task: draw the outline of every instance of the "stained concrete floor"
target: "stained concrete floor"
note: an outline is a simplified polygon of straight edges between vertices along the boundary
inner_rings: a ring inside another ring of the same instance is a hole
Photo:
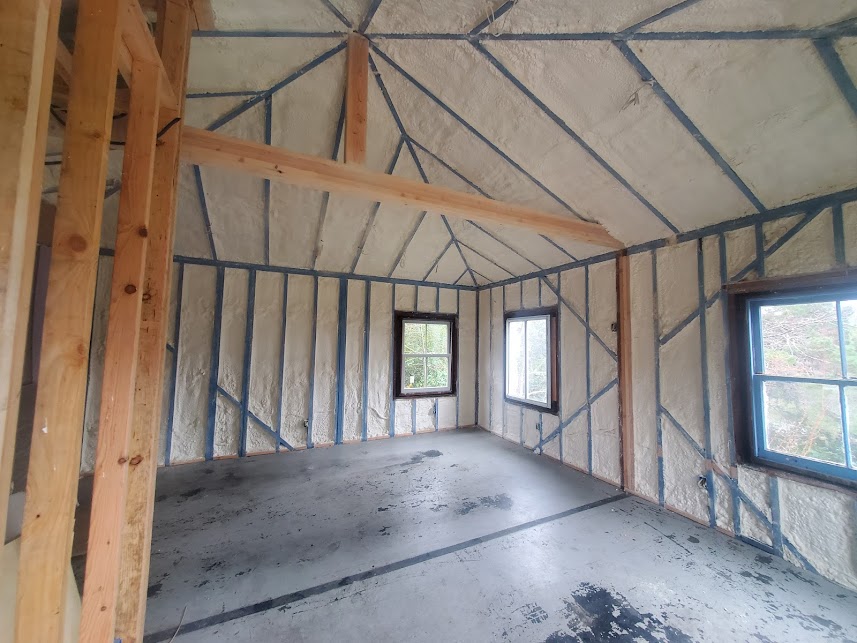
[[[173,467],[159,472],[145,641],[169,641],[181,621],[177,640],[190,642],[243,641],[546,641],[857,641],[857,595],[742,543],[624,494],[616,489],[481,431],[464,430],[302,452]]]

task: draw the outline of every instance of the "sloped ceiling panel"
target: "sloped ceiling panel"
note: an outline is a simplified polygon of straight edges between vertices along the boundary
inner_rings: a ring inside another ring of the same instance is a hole
[[[805,29],[833,24],[857,16],[857,8],[852,0],[828,0],[813,2],[802,0],[755,0],[751,2],[744,0],[704,0],[650,25],[642,31],[721,31],[726,30],[745,31],[761,29]]]
[[[188,93],[250,90],[263,91],[285,78],[328,50],[339,44],[342,38],[232,38],[207,37],[192,39],[188,76]]]
[[[568,135],[542,112],[469,43],[442,41],[391,41],[382,45],[388,55],[456,112],[468,114],[471,124],[585,219],[601,221],[609,231],[626,243],[637,243],[666,235],[671,231],[611,176],[579,145],[568,142]],[[406,103],[400,110],[407,116],[409,107]],[[443,76],[436,73],[438,68],[446,68]]]
[[[343,103],[345,54],[340,52],[272,96],[272,124],[271,141],[273,145],[302,153],[332,158],[336,141],[336,132]],[[271,182],[270,234],[270,261],[275,264],[310,269],[312,265],[317,243],[319,224],[324,203],[324,193],[279,182]]]
[[[326,10],[320,0],[303,1],[263,0],[211,0],[211,5],[215,20],[215,25],[218,30],[270,30],[285,29],[314,32],[339,31],[343,30],[343,25],[332,12]]]
[[[519,0],[515,7],[485,30],[491,33],[566,33],[619,32],[675,4],[678,0],[586,0],[570,4],[565,0]]]
[[[451,238],[449,233],[440,216],[433,215],[425,217],[408,245],[406,250],[392,274],[394,278],[424,280],[433,264],[444,251]]]
[[[631,46],[665,89],[767,207],[774,207],[853,186],[857,173],[857,118],[844,101],[810,41],[786,40],[769,42],[722,41],[672,42],[632,42]],[[735,217],[734,211],[722,218]]]
[[[755,211],[752,205],[697,143],[611,42],[573,42],[489,42],[485,47],[492,53],[541,100],[603,157],[610,165],[680,229],[686,230]]]
[[[203,210],[208,214],[217,259],[264,264],[265,260],[265,216],[263,196],[263,180],[252,175],[235,173],[221,168],[200,168],[205,202]],[[246,140],[264,141],[264,106],[261,102],[220,128],[222,133]]]
[[[492,3],[484,0],[436,0],[431,2],[424,0],[396,0],[381,3],[371,23],[368,33],[464,33],[481,22],[491,8]]]
[[[675,0],[519,0],[512,4],[498,0],[383,0],[212,0],[216,28],[233,33],[193,38],[186,123],[201,128],[226,120],[219,132],[341,161],[345,62],[343,39],[352,28],[390,36],[373,38],[372,60],[378,71],[370,76],[366,166],[371,169],[556,213],[598,221],[628,244],[647,241],[755,212],[760,202],[769,209],[857,184],[857,120],[809,38],[778,40],[727,40],[706,36],[641,38],[617,45],[597,35],[624,31],[680,4]],[[176,251],[181,254],[343,273],[480,285],[602,254],[605,249],[514,227],[470,221],[442,214],[305,189],[214,169],[186,167],[181,172]],[[644,32],[814,28],[857,17],[853,0],[806,3],[799,0],[699,0],[641,27]],[[850,36],[832,43],[852,77],[857,77],[857,38]],[[116,195],[105,204],[104,246],[115,233]],[[487,37],[455,40],[431,34],[466,34],[478,26]],[[657,81],[644,82],[631,57],[638,56]],[[49,165],[45,172],[48,200],[59,173]],[[491,35],[529,34],[529,40],[493,39]],[[727,172],[732,171],[748,187],[742,192]],[[240,95],[199,97],[211,92]],[[709,140],[714,154],[699,144]]]

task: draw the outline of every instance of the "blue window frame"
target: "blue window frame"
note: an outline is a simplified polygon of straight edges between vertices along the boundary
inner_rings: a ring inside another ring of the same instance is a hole
[[[752,392],[752,426],[751,439],[752,459],[775,466],[806,472],[853,483],[857,481],[857,356],[857,287],[849,286],[802,294],[784,293],[749,295],[746,300],[750,348],[748,376]]]

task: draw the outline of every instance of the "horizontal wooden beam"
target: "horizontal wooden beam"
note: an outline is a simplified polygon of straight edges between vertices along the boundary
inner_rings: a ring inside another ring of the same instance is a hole
[[[193,164],[219,167],[244,172],[315,189],[358,196],[381,202],[392,202],[482,222],[511,225],[530,229],[546,234],[560,234],[587,243],[613,249],[625,247],[600,225],[519,205],[507,203],[366,169],[354,164],[345,164],[317,157],[301,154],[259,143],[251,142],[196,128],[184,127],[182,141],[182,159]]]

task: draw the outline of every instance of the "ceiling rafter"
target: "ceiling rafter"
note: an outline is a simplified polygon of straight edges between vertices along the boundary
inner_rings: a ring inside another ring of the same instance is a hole
[[[831,39],[816,39],[813,43],[828,71],[848,104],[856,117],[857,115],[857,88],[836,49]]]
[[[381,3],[381,0],[372,0],[372,3],[369,7],[366,14],[360,24],[358,28],[358,33],[364,34],[368,28],[371,22]]]
[[[326,9],[330,11],[344,26],[350,30],[353,26],[349,19],[329,0],[320,0]]]
[[[446,169],[468,185],[481,195],[487,198],[493,199],[495,197],[492,196],[450,164],[416,140],[411,138],[412,143],[439,163]],[[560,245],[555,242],[544,234],[540,233],[537,235],[552,245],[572,260],[576,260],[576,258]],[[531,261],[519,252],[504,242],[503,243],[511,250],[528,261]],[[477,225],[473,222],[469,221],[473,225]]]
[[[355,273],[357,265],[362,254],[363,249],[373,225],[381,204],[380,201],[376,201],[371,209],[370,214],[363,228],[353,261],[351,265],[350,272]],[[386,174],[392,175],[395,167],[399,159],[404,142],[404,137],[400,136],[395,150],[386,170]]]
[[[683,1],[666,8],[659,12],[629,27],[621,32],[623,36],[628,37],[636,33],[643,28],[655,22],[667,17],[675,14],[701,1],[699,0],[683,0]]]
[[[857,18],[849,18],[838,23],[812,28],[793,28],[742,30],[692,31],[612,32],[608,31],[586,32],[514,33],[479,33],[475,34],[450,32],[416,33],[374,32],[365,35],[371,39],[384,40],[441,40],[486,41],[496,40],[511,41],[598,41],[621,42],[635,40],[658,41],[734,41],[835,38],[857,35]],[[258,32],[230,31],[232,32],[215,32],[230,34],[226,37],[262,36],[271,37],[300,37],[300,32],[284,31]]]
[[[391,114],[398,128],[403,141],[407,146],[413,160],[424,182],[428,184],[429,182],[425,174],[397,110],[382,79],[379,71],[371,55],[370,54],[369,59],[370,67]],[[444,215],[441,216],[444,222],[465,266],[470,272],[474,285],[478,284],[470,268]],[[412,235],[407,241],[396,261],[394,265],[393,270],[397,267],[406,249],[425,217],[426,212],[423,211],[415,228]]]
[[[445,214],[439,213],[442,220],[450,236],[451,240],[455,246],[466,268],[470,269],[469,263],[461,249],[461,245],[451,227]],[[410,139],[406,139],[406,143],[413,159],[423,180],[426,184],[431,184],[415,151]],[[476,282],[471,270],[471,276],[476,284]]]
[[[311,267],[315,270],[317,261],[322,249],[322,244],[323,230],[328,210],[330,195],[330,191],[325,191],[322,197],[322,201],[320,209],[315,242],[311,263]],[[345,92],[343,96],[334,136],[332,155],[332,160],[336,160],[338,156],[342,138],[345,120],[346,104]]]
[[[485,57],[494,67],[541,111],[562,130],[594,160],[674,234],[681,232],[669,219],[637,190],[575,131],[543,102],[480,43],[474,42],[473,47]]]
[[[643,82],[650,83],[654,91],[676,118],[702,147],[726,175],[760,213],[766,212],[766,208],[745,182],[738,175],[717,150],[705,137],[699,129],[684,112],[654,77],[652,73],[634,53],[626,42],[614,42],[614,44],[639,74]]]
[[[579,213],[571,206],[542,183],[508,155],[438,97],[418,81],[394,61],[371,41],[371,48],[389,65],[411,84],[435,103],[469,131],[483,142],[508,163],[526,177],[567,210],[582,221],[590,221]]]
[[[266,90],[257,94],[251,98],[214,121],[205,128],[209,131],[215,131],[238,116],[266,99],[334,56],[346,48],[346,41],[344,40],[337,45],[319,55]]]

